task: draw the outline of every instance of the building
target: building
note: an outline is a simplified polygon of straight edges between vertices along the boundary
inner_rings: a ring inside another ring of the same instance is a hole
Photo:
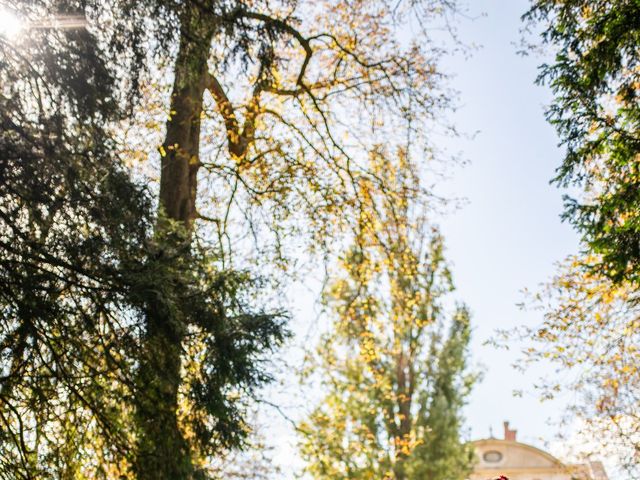
[[[494,479],[502,475],[506,476],[510,480],[609,480],[601,462],[590,462],[583,464],[565,464],[548,453],[533,446],[521,443],[516,440],[517,431],[509,428],[509,422],[504,422],[504,439],[498,439],[493,437],[473,442],[475,447],[477,458],[477,465],[468,480],[481,480]]]

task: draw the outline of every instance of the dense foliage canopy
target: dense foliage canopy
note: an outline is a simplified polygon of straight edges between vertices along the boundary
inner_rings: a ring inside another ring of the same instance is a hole
[[[131,179],[122,159],[117,156],[111,128],[127,111],[108,52],[97,49],[98,39],[85,29],[42,28],[33,32],[29,39],[15,44],[1,38],[2,130],[0,137],[0,248],[1,282],[0,375],[0,475],[5,478],[110,478],[129,474],[134,463],[140,461],[135,445],[140,432],[134,420],[149,408],[148,416],[159,416],[156,392],[149,388],[140,365],[172,354],[168,351],[159,352],[144,340],[150,336],[144,318],[151,311],[165,311],[170,319],[189,329],[189,340],[178,346],[177,354],[197,362],[185,377],[180,410],[189,425],[190,436],[208,452],[222,445],[237,445],[245,431],[235,388],[251,388],[268,378],[256,356],[283,338],[281,323],[269,315],[248,313],[252,279],[244,273],[216,268],[217,260],[201,247],[186,247],[190,255],[182,255],[162,235],[153,235],[154,213],[150,192]]]
[[[284,317],[268,298],[269,289],[261,279],[273,273],[272,260],[287,266],[289,238],[329,250],[369,204],[358,187],[364,178],[384,189],[385,180],[366,163],[373,139],[410,135],[418,159],[429,158],[428,127],[449,104],[436,63],[442,52],[432,44],[427,27],[430,21],[450,14],[456,3],[448,0],[397,1],[294,1],[49,0],[11,3],[27,29],[17,38],[0,37],[0,266],[1,270],[0,389],[0,475],[6,478],[93,478],[185,479],[213,477],[211,458],[224,449],[241,445],[246,434],[245,405],[255,388],[271,378],[263,356],[285,339]],[[420,33],[412,42],[399,34],[399,27],[413,22]],[[143,178],[129,168],[141,159],[156,175]]]
[[[521,338],[527,342],[524,363],[540,362],[557,366],[557,376],[541,379],[535,384],[541,389],[543,398],[551,398],[570,391],[568,418],[571,426],[580,430],[582,453],[588,456],[597,453],[618,460],[632,478],[638,478],[638,455],[640,440],[638,351],[640,347],[638,315],[638,285],[640,269],[640,91],[640,4],[634,0],[535,0],[524,18],[535,29],[541,29],[543,44],[551,49],[552,60],[542,65],[539,82],[550,85],[554,98],[547,114],[549,120],[556,128],[566,152],[554,182],[560,185],[578,187],[576,198],[567,198],[565,215],[582,235],[582,253],[570,257],[560,265],[557,276],[545,285],[529,304],[543,312],[544,320],[538,327],[522,329]]]
[[[570,218],[594,253],[601,254],[603,259],[596,267],[616,280],[627,279],[637,282],[640,269],[640,160],[640,105],[638,98],[640,87],[640,6],[636,0],[537,0],[524,18],[543,30],[542,37],[555,56],[551,62],[542,65],[539,81],[550,85],[555,96],[547,116],[555,127],[566,150],[566,155],[555,180],[561,185],[576,184],[582,188],[581,197],[567,201],[566,217]]]

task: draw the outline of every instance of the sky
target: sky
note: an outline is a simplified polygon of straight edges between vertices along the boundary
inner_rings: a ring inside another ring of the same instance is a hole
[[[437,185],[437,192],[447,197],[466,197],[466,205],[440,219],[457,288],[457,298],[468,305],[473,315],[472,363],[482,367],[484,378],[474,389],[466,409],[467,439],[487,438],[492,428],[494,436],[502,438],[502,421],[509,421],[518,432],[518,440],[543,448],[552,444],[559,429],[554,423],[562,412],[563,400],[542,404],[531,387],[537,378],[555,373],[542,367],[523,373],[511,367],[520,355],[516,344],[508,350],[498,350],[484,343],[498,330],[540,323],[539,314],[523,311],[517,306],[523,299],[523,288],[534,289],[554,274],[554,263],[578,251],[578,239],[569,224],[561,222],[562,192],[549,182],[563,157],[553,128],[544,119],[545,106],[551,101],[550,91],[534,84],[540,57],[517,55],[517,44],[520,39],[521,15],[527,10],[528,0],[469,0],[469,18],[460,19],[458,30],[462,42],[480,46],[470,57],[461,55],[444,59],[442,69],[452,74],[451,86],[460,93],[459,107],[451,119],[458,129],[471,135],[453,139],[439,138],[438,146],[460,154],[469,164],[453,169],[451,178]],[[264,420],[268,427],[267,436],[275,447],[275,461],[282,467],[287,478],[300,462],[295,456],[295,438],[287,421],[272,409]],[[313,290],[296,287],[290,296],[299,307],[292,312],[298,326],[296,332],[300,345],[314,337],[313,326],[318,313],[312,305]],[[305,408],[305,400],[297,397],[285,382],[270,391],[271,401],[281,406],[286,415],[296,416],[295,412]],[[295,364],[296,354],[288,350],[288,360]],[[523,397],[514,397],[513,390],[524,390]]]
[[[502,437],[502,420],[507,420],[519,431],[518,440],[543,447],[543,440],[552,441],[558,427],[547,424],[558,417],[563,403],[541,404],[531,386],[540,375],[554,375],[553,371],[540,368],[522,374],[511,366],[518,357],[518,349],[500,350],[483,344],[498,329],[509,329],[523,324],[534,325],[542,321],[538,313],[524,312],[516,305],[524,299],[522,289],[534,290],[553,275],[555,262],[578,250],[578,238],[569,224],[561,222],[562,192],[549,182],[563,157],[554,130],[544,119],[544,110],[551,100],[549,89],[534,84],[540,57],[517,55],[521,24],[520,17],[527,9],[528,0],[475,0],[469,12],[473,19],[461,20],[459,30],[462,41],[481,46],[468,60],[462,57],[449,58],[443,64],[445,70],[453,73],[452,86],[460,92],[460,107],[453,117],[454,123],[464,132],[478,132],[473,138],[448,141],[448,149],[459,149],[470,163],[453,174],[451,180],[441,186],[443,192],[467,197],[467,205],[441,220],[460,298],[471,307],[475,329],[472,350],[473,359],[484,365],[484,380],[475,387],[466,412],[472,439],[487,437],[491,426],[496,436]],[[513,390],[525,390],[522,399],[512,396]]]

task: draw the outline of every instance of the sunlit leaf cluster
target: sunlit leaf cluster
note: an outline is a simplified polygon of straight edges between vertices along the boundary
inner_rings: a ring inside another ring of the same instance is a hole
[[[464,478],[471,466],[472,452],[461,440],[462,420],[460,410],[475,378],[467,369],[467,349],[470,332],[468,311],[462,306],[456,307],[449,318],[447,311],[447,296],[453,289],[449,270],[443,256],[442,238],[435,229],[429,228],[414,190],[418,181],[407,167],[405,152],[397,151],[394,156],[380,148],[370,156],[371,167],[388,188],[382,191],[372,182],[363,181],[360,187],[367,206],[362,211],[353,245],[342,258],[341,267],[327,293],[326,301],[334,319],[331,329],[321,340],[309,368],[315,374],[320,368],[324,394],[319,405],[301,426],[301,451],[312,479],[426,478]]]
[[[563,263],[554,279],[532,298],[527,305],[544,315],[544,321],[535,327],[522,329],[519,334],[526,344],[521,366],[542,362],[555,368],[556,375],[533,383],[544,399],[571,397],[567,420],[572,425],[579,419],[583,429],[598,433],[596,439],[589,444],[587,453],[594,453],[615,444],[615,455],[633,478],[637,478],[638,452],[640,445],[640,395],[640,315],[637,286],[629,283],[616,283],[609,278],[596,272],[592,267],[602,260],[596,256],[582,257],[573,256]]]

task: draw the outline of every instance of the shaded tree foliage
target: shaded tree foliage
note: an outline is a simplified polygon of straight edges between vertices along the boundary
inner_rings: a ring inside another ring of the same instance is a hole
[[[639,436],[637,351],[638,347],[637,298],[640,251],[640,102],[640,5],[637,1],[535,0],[524,19],[541,32],[543,44],[551,48],[554,60],[542,65],[538,82],[549,85],[555,96],[546,116],[556,128],[566,153],[554,181],[561,186],[577,186],[580,192],[575,198],[567,198],[564,218],[569,219],[581,234],[583,253],[569,258],[562,264],[556,277],[542,288],[532,302],[544,315],[544,321],[537,327],[519,332],[527,341],[523,362],[548,362],[556,366],[564,381],[546,378],[538,382],[543,398],[551,398],[566,390],[572,393],[568,412],[570,421],[578,421],[587,443],[585,454],[604,452],[617,459],[633,478],[637,478]]]
[[[256,283],[247,274],[216,269],[217,260],[204,249],[186,245],[189,255],[177,254],[175,244],[152,232],[155,219],[149,192],[134,182],[116,154],[110,127],[125,113],[126,103],[107,52],[97,49],[98,39],[83,27],[70,29],[38,28],[28,38],[15,44],[0,38],[1,55],[0,216],[1,321],[0,336],[0,477],[7,478],[114,478],[131,473],[131,466],[139,459],[137,414],[157,402],[140,366],[147,359],[169,356],[172,352],[157,352],[149,338],[148,312],[162,311],[168,321],[188,327],[189,339],[181,347],[200,360],[186,376],[182,411],[189,420],[190,437],[212,451],[217,444],[238,444],[243,432],[242,406],[232,388],[249,388],[269,379],[256,356],[284,338],[281,322],[266,314],[251,314],[247,306],[251,299],[248,287]],[[50,5],[56,15],[65,13],[65,3]]]
[[[100,432],[105,441],[94,446],[103,456],[122,451],[120,404],[116,396],[124,394],[112,372],[122,363],[130,368],[122,354],[132,348],[132,337],[122,333],[120,310],[126,309],[127,282],[121,266],[140,270],[144,260],[144,246],[150,221],[150,202],[143,190],[133,185],[125,171],[111,156],[112,143],[104,126],[119,108],[109,93],[113,88],[113,77],[105,65],[106,61],[93,47],[94,38],[85,31],[47,32],[31,37],[27,51],[1,38],[2,106],[1,167],[2,309],[1,347],[2,375],[0,390],[2,425],[2,478],[30,478],[72,475],[81,461],[85,439],[90,430]]]
[[[603,256],[598,268],[616,280],[628,279],[637,281],[640,257],[640,196],[640,174],[638,157],[640,150],[640,108],[638,97],[640,86],[640,5],[634,0],[611,1],[573,0],[569,1],[537,0],[524,18],[542,30],[542,41],[551,47],[555,55],[553,61],[542,65],[538,81],[550,85],[555,97],[547,113],[549,121],[555,126],[566,149],[566,155],[554,181],[561,185],[576,184],[585,190],[581,198],[568,199],[565,214],[582,234],[585,242],[593,252]]]

